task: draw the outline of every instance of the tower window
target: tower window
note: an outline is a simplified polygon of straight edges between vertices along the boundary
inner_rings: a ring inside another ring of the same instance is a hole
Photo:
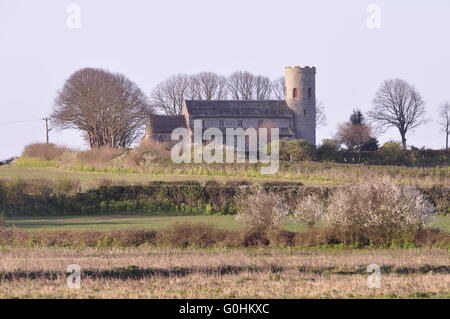
[[[298,88],[294,88],[293,91],[293,98],[294,98],[298,99],[299,97],[299,90]]]
[[[308,92],[307,95],[308,97],[312,97],[312,88],[308,88]]]

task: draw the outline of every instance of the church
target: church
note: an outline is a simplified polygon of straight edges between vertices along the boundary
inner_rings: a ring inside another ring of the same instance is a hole
[[[203,129],[216,128],[222,129],[229,128],[256,128],[264,127],[279,128],[280,139],[303,139],[311,144],[316,145],[316,104],[315,81],[316,67],[285,67],[285,100],[187,100],[183,101],[182,115],[151,115],[149,121],[145,137],[161,142],[171,141],[171,132],[176,128],[183,127],[193,131],[194,120],[201,120]]]

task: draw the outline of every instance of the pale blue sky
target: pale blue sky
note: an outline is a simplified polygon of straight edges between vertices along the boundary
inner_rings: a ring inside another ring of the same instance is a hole
[[[334,135],[337,124],[347,119],[353,108],[359,107],[366,112],[379,85],[386,78],[400,77],[415,85],[427,101],[428,117],[433,120],[409,137],[408,144],[438,148],[443,147],[444,139],[436,124],[438,104],[450,99],[449,82],[450,70],[450,2],[446,0],[423,1],[391,0],[304,1],[298,0],[256,1],[230,0],[224,1],[202,0],[176,1],[102,1],[0,0],[0,159],[19,154],[26,144],[44,140],[44,122],[2,123],[38,119],[50,114],[56,93],[71,73],[82,67],[99,67],[122,73],[137,83],[148,96],[158,82],[175,73],[211,71],[226,75],[235,70],[246,70],[275,78],[283,75],[284,67],[288,65],[315,65],[317,69],[317,95],[325,104],[329,125],[318,132],[318,140]],[[86,146],[77,132],[51,132],[51,141],[77,147]],[[73,2],[81,7],[81,29],[66,28],[66,6]],[[381,29],[369,29],[366,24],[367,5],[376,3],[381,9]],[[380,140],[399,139],[396,131],[378,136]]]

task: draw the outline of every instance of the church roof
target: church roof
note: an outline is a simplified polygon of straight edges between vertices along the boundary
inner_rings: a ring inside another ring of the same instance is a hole
[[[187,127],[185,117],[182,115],[150,115],[150,126],[153,133],[171,133],[175,129],[181,127]]]
[[[280,118],[287,117],[289,118],[293,116],[291,109],[289,109],[285,101],[279,100],[246,101],[228,100],[210,100],[206,101],[194,100],[186,100],[185,103],[189,115],[193,117],[223,117],[228,118],[232,117],[255,118],[261,117],[265,118],[269,117]]]

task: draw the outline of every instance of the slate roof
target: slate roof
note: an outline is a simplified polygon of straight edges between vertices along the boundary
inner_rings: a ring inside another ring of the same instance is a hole
[[[150,125],[152,133],[172,133],[173,130],[180,127],[187,127],[185,117],[182,115],[150,115]]]
[[[253,101],[218,100],[201,101],[197,100],[186,100],[185,103],[188,113],[193,117],[219,117],[230,118],[235,117],[252,118],[256,118],[260,117],[265,118],[271,117],[278,118],[289,118],[293,116],[292,112],[288,107],[285,101],[277,100]]]

